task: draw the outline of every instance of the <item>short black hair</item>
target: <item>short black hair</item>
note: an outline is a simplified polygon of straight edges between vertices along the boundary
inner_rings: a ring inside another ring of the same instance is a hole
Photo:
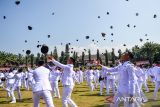
[[[114,67],[111,63],[110,66],[110,67]]]
[[[44,65],[45,62],[42,60],[41,60],[38,62],[38,66],[40,66]]]
[[[71,59],[74,65],[75,62],[75,59],[72,57],[70,57],[70,61]]]
[[[18,71],[20,74],[23,70],[23,68],[19,68]]]
[[[130,59],[134,59],[134,57],[133,53],[129,52],[128,51],[128,56],[129,54]]]
[[[90,65],[89,69],[92,70],[92,67]]]

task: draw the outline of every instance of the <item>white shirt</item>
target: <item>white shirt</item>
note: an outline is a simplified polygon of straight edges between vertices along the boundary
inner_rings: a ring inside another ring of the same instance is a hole
[[[12,72],[11,72],[6,75],[7,79],[7,83],[10,84],[14,84],[15,80],[14,75],[16,75]]]
[[[17,70],[16,70],[11,71],[15,74],[19,71]]]
[[[83,73],[80,69],[78,72],[80,76],[83,76]]]
[[[101,77],[100,76],[100,71],[98,70],[94,70],[95,76],[97,78]]]
[[[87,73],[87,78],[89,79],[93,79],[94,78],[93,71],[94,70],[88,70]]]
[[[35,85],[34,83],[32,88],[33,92],[41,91],[46,90],[50,90],[51,91],[52,90],[51,85],[49,80],[50,74],[50,70],[42,66],[41,66],[37,68],[33,71],[33,77],[35,81]]]
[[[157,68],[153,70],[156,70],[154,71],[155,73],[155,81],[160,81],[160,67],[155,67]]]
[[[50,74],[50,80],[53,81],[59,81],[60,80],[61,72],[58,70],[52,70]]]
[[[127,93],[133,95],[135,94],[135,86],[137,79],[136,81],[136,77],[134,69],[134,65],[132,63],[131,65],[129,61],[124,62],[122,65],[121,65],[117,67],[113,68],[108,68],[104,66],[102,66],[102,69],[105,69],[109,71],[107,72],[117,72],[119,73],[118,86],[118,91],[122,93]]]
[[[155,76],[154,72],[156,68],[157,67],[151,67],[153,68],[149,68],[148,71],[147,71],[150,76]]]
[[[0,73],[0,85],[2,83],[1,79],[4,77],[5,77],[3,73],[1,71]]]
[[[64,71],[63,70],[62,83],[64,85],[74,85],[74,82],[73,77],[75,76],[75,72],[73,70],[73,64],[68,64],[66,65],[62,64],[55,60],[53,60],[53,63],[57,66],[63,69]]]
[[[4,76],[5,77],[3,73],[1,71],[0,74],[0,78],[1,80]]]
[[[135,69],[135,73],[137,77],[139,82],[145,81],[143,79],[144,74],[145,75],[143,71],[140,67],[136,67]]]
[[[21,86],[21,82],[23,78],[23,72],[15,74],[15,84],[13,85],[20,86]]]
[[[144,81],[148,79],[148,74],[147,69],[144,68],[142,69],[144,74],[142,77]]]

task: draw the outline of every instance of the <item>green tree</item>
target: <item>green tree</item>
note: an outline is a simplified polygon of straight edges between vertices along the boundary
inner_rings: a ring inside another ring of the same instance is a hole
[[[109,61],[108,55],[108,51],[106,49],[104,56],[105,54],[105,63],[108,67],[108,59]]]
[[[40,56],[41,58],[40,53],[37,53],[36,62],[37,65],[40,60]]]
[[[91,52],[89,48],[88,53],[89,62],[91,62]]]
[[[61,63],[64,63],[65,54],[63,50],[61,53],[61,55],[59,59]]]
[[[100,59],[99,53],[99,49],[97,49],[97,60]]]
[[[70,56],[69,53],[69,44],[66,44],[65,51],[64,64],[67,64],[67,61]]]
[[[34,54],[32,54],[30,55],[31,59],[30,58],[31,61],[31,67],[33,67],[34,63]]]
[[[53,54],[51,50],[50,56],[53,56]]]
[[[58,59],[58,54],[56,46],[55,45],[53,55],[56,60]]]
[[[81,58],[82,62],[83,67],[85,65],[84,56],[85,58],[85,54],[86,53],[82,52],[82,60]]]
[[[78,67],[78,60],[77,62],[78,57],[78,53],[74,51],[73,56],[71,56],[75,59],[75,63],[74,66],[77,67]]]
[[[120,48],[118,51],[119,56],[118,54],[118,58],[120,59],[122,55],[122,52]]]
[[[45,55],[43,54],[41,54],[40,60],[44,60],[43,61],[45,60]]]
[[[150,65],[152,65],[153,64],[153,60],[154,56],[153,56],[156,51],[156,47],[155,49],[156,46],[157,45],[152,42],[148,42],[144,44],[141,49],[141,52],[146,53],[147,57],[147,58],[149,61]]]
[[[112,50],[111,54],[112,58],[112,64],[115,64],[115,55],[113,47]]]

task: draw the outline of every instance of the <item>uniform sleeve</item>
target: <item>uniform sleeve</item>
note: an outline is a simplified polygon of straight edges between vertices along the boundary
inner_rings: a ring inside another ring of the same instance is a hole
[[[57,66],[64,69],[64,68],[68,67],[68,66],[61,63],[55,60],[51,61]]]
[[[127,67],[127,68],[129,79],[129,94],[134,95],[135,93],[135,81],[136,83],[135,74],[134,67],[130,65]]]
[[[52,75],[50,71],[49,73],[49,79],[51,82],[52,79]]]
[[[107,66],[102,66],[102,70],[107,70],[107,72],[118,72],[118,67],[111,68],[105,67]]]

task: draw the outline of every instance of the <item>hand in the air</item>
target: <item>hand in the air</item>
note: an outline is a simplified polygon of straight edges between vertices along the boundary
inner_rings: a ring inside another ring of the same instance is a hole
[[[48,56],[48,61],[46,62],[50,62],[54,60],[54,57],[50,56]]]

